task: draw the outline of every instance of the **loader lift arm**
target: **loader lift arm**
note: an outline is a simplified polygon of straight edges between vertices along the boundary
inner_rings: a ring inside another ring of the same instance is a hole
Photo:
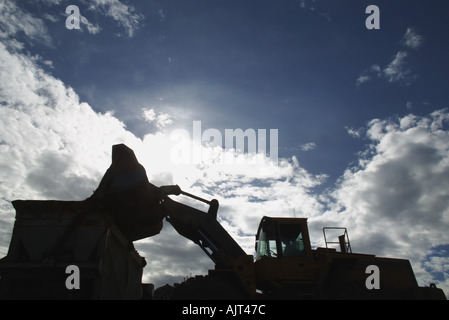
[[[173,200],[168,197],[162,199],[163,210],[166,215],[166,220],[176,229],[178,233],[196,243],[212,260],[216,265],[222,267],[229,266],[231,259],[237,259],[242,256],[247,256],[244,251],[222,226],[217,220],[217,212],[219,205],[218,201],[214,199],[210,201],[206,200],[183,191],[181,191],[181,194],[209,204],[209,209],[207,213],[201,211]]]
[[[248,255],[217,220],[217,211],[220,203],[214,199],[209,201],[183,191],[179,190],[180,191],[169,193],[177,195],[182,194],[199,201],[207,203],[209,206],[208,212],[204,212],[194,208],[173,200],[167,196],[161,199],[161,206],[167,220],[177,231],[181,235],[197,244],[211,259],[215,264],[215,270],[209,270],[208,276],[202,280],[203,285],[200,290],[209,293],[204,293],[209,300],[213,296],[220,299],[244,299],[253,298],[256,293],[255,273],[252,255]],[[185,292],[181,296],[192,296]]]

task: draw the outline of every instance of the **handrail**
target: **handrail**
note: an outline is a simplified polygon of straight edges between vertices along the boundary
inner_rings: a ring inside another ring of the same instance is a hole
[[[328,244],[339,244],[340,246],[340,250],[345,253],[347,252],[352,253],[352,249],[350,243],[347,228],[343,227],[323,227],[323,232],[326,248],[328,248]],[[329,230],[327,229],[340,230],[344,230],[344,233],[338,237],[339,241],[338,242],[332,241],[328,241],[326,237],[326,230]]]

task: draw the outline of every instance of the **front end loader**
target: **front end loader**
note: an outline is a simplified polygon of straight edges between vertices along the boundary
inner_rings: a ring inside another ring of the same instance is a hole
[[[82,201],[50,201],[18,200],[11,202],[17,211],[8,255],[0,260],[0,299],[139,299],[143,297],[181,299],[414,299],[446,299],[442,290],[433,286],[419,287],[409,261],[404,259],[382,258],[370,254],[352,253],[346,230],[339,238],[340,251],[327,247],[312,249],[306,218],[262,217],[256,236],[255,248],[256,254],[247,254],[217,220],[219,204],[217,200],[207,200],[183,191],[177,185],[157,187],[149,182],[144,168],[137,160],[132,150],[121,143],[112,147],[112,163],[92,196]],[[141,281],[145,261],[133,247],[134,241],[154,236],[161,231],[164,219],[172,225],[180,235],[198,244],[216,265],[206,276],[194,277],[170,289],[164,288],[164,294],[148,292]],[[171,199],[181,194],[209,204],[209,209],[205,212]],[[74,267],[79,271],[80,287],[76,290],[69,284],[67,271]]]

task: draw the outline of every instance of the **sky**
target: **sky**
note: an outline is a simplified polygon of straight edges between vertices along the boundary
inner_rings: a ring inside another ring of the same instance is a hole
[[[179,184],[184,191],[221,202],[217,218],[248,254],[252,254],[258,223],[263,216],[285,216],[308,217],[313,246],[324,246],[322,228],[326,226],[347,226],[353,251],[409,259],[420,285],[435,283],[449,294],[449,62],[449,2],[442,0],[391,0],[387,1],[337,0],[187,0],[144,1],[106,0],[2,0],[0,4],[0,256],[7,254],[14,218],[11,201],[18,199],[83,200],[93,193],[110,164],[112,145],[125,142],[134,152],[154,185]],[[160,235],[134,243],[148,264],[144,271],[144,281],[161,285],[174,283],[192,275],[204,274],[214,265],[199,247],[178,235],[167,222]],[[266,152],[252,153],[252,144],[239,151],[233,139],[225,140],[227,130],[237,131],[256,134],[257,147],[266,142]],[[377,5],[378,15],[366,10],[369,5]],[[374,21],[378,22],[378,28],[367,28]],[[80,17],[72,10],[65,11],[75,5]]]

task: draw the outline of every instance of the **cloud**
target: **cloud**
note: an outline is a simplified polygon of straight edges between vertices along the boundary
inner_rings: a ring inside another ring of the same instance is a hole
[[[60,23],[60,19],[55,15],[53,15],[48,12],[42,14],[42,18],[35,16],[20,6],[14,1],[3,1],[0,5],[0,16],[3,17],[0,21],[0,39],[7,39],[19,35],[23,33],[27,39],[27,41],[43,43],[49,46],[53,46],[53,41],[49,33],[46,22],[56,23]],[[125,4],[118,0],[94,0],[90,1],[85,0],[81,1],[89,7],[86,11],[94,11],[99,16],[110,18],[117,24],[124,29],[127,37],[133,37],[135,33],[141,26],[144,16],[138,13],[134,7],[129,4]],[[82,26],[85,26],[90,34],[98,34],[102,29],[99,23],[93,23],[86,17],[85,12],[81,12],[80,22]],[[56,7],[60,10],[63,0],[38,0],[34,5],[44,5],[49,8]],[[66,13],[65,9],[60,11]],[[66,15],[62,15],[65,19]]]
[[[359,75],[359,77],[356,81],[357,86],[358,86],[373,79],[373,77],[382,77],[382,74],[380,66],[376,64],[374,64],[374,65],[367,69]]]
[[[361,138],[365,130],[363,127],[358,129],[355,129],[351,127],[345,127],[349,135],[355,138]]]
[[[383,75],[390,83],[395,82],[399,82],[409,84],[416,79],[417,75],[413,73],[411,69],[407,65],[405,60],[408,55],[408,53],[404,51],[399,51],[395,56],[391,63],[383,69]]]
[[[88,2],[89,6],[89,10],[103,13],[107,17],[111,18],[121,26],[124,28],[127,33],[128,37],[133,37],[135,32],[138,30],[144,17],[143,15],[139,14],[133,6],[125,4],[118,0],[93,0]]]
[[[160,22],[163,22],[165,20],[166,16],[163,10],[164,9],[159,9],[158,11],[158,15]]]
[[[338,187],[331,193],[333,209],[322,216],[316,218],[316,222],[326,220],[327,223],[342,223],[349,228],[352,248],[360,252],[371,252],[383,256],[410,258],[419,282],[428,284],[434,281],[428,274],[429,261],[436,260],[432,257],[436,248],[449,244],[449,235],[447,231],[449,227],[449,131],[447,130],[449,122],[449,110],[443,109],[426,116],[409,115],[395,120],[387,120],[375,119],[369,122],[365,135],[371,142],[369,148],[361,154],[358,167],[347,170],[342,177]],[[437,281],[444,285],[449,277],[447,268]],[[441,259],[448,262],[447,255]]]
[[[174,123],[170,114],[160,112],[157,115],[154,109],[145,109],[145,107],[142,111],[142,116],[144,120],[150,123],[155,123],[158,129],[159,128],[163,128]]]
[[[214,264],[206,254],[195,244],[179,235],[175,229],[168,223],[164,223],[164,227],[159,235],[138,241],[135,244],[136,249],[145,257],[147,264],[145,267],[142,281],[145,283],[153,283],[157,287],[167,284],[173,285],[175,283],[179,283],[192,276],[207,274],[208,270],[214,268]]]
[[[307,9],[313,12],[316,12],[318,16],[320,16],[324,18],[329,22],[331,23],[332,22],[332,18],[330,12],[324,12],[318,8],[317,9],[317,4],[320,5],[317,2],[317,0],[300,0],[299,3],[299,7],[302,9]]]
[[[406,47],[410,48],[411,49],[417,49],[422,46],[422,45],[424,41],[424,37],[416,33],[416,32],[413,28],[409,27],[403,37],[400,43]]]
[[[407,57],[409,56],[409,52],[405,50],[400,50],[394,55],[392,60],[389,64],[382,68],[377,64],[372,65],[371,67],[363,71],[356,80],[356,85],[359,86],[374,79],[384,79],[390,83],[399,83],[407,86],[412,84],[418,77],[417,75],[407,61]],[[401,41],[400,44],[408,49],[418,49],[422,45],[424,38],[416,33],[412,28],[408,28]]]
[[[47,28],[43,20],[35,17],[30,13],[18,7],[16,3],[12,1],[2,1],[0,4],[0,27],[0,39],[2,40],[7,39],[24,34],[27,40],[30,40],[34,42],[40,42],[47,45],[51,45],[52,41]]]
[[[317,146],[315,142],[310,142],[305,144],[304,144],[300,146],[300,149],[303,151],[309,151],[315,149]]]
[[[300,0],[299,2],[299,6],[304,9],[308,9],[307,8],[313,11],[315,10],[316,0]]]
[[[307,152],[313,150],[317,148],[317,144],[314,142],[310,142],[306,143],[298,145],[291,147],[286,147],[282,148],[282,151],[290,153],[303,152]]]
[[[98,34],[101,30],[101,26],[100,28],[99,24],[94,24],[90,22],[89,22],[87,18],[83,16],[81,16],[80,20],[81,24],[86,26],[87,29],[90,34]]]
[[[372,79],[371,76],[365,74],[361,74],[357,79],[356,82],[357,86],[361,85],[362,84],[371,80]]]
[[[418,77],[407,62],[408,52],[406,51],[398,51],[394,56],[392,60],[388,65],[383,68],[376,64],[367,69],[361,73],[356,81],[356,85],[359,86],[376,78],[379,79],[384,79],[391,83],[398,83],[406,85],[412,84]]]
[[[48,5],[52,5],[59,4],[65,0],[37,0],[43,3]]]

